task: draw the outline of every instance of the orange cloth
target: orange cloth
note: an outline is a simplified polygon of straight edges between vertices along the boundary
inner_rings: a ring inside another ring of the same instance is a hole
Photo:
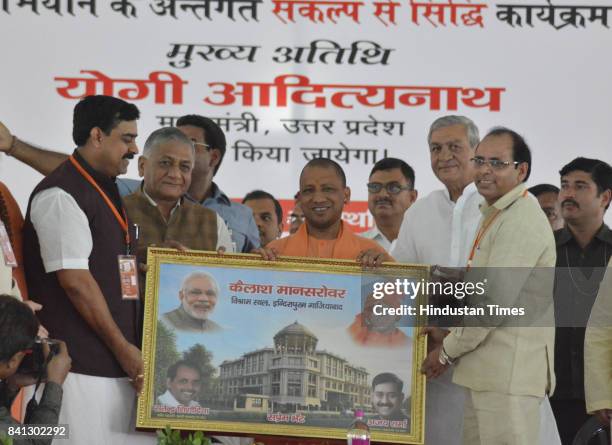
[[[410,343],[408,337],[400,330],[396,328],[390,333],[383,333],[369,330],[363,323],[363,314],[358,314],[355,318],[354,322],[349,326],[348,331],[351,337],[356,343],[364,346],[389,347],[399,347],[406,346]]]
[[[340,231],[336,240],[320,240],[308,235],[306,223],[302,224],[296,233],[287,237],[272,241],[266,247],[275,249],[279,255],[318,258],[355,260],[360,252],[367,249],[373,249],[382,253],[387,252],[374,241],[359,236],[346,227],[342,221]],[[301,438],[290,438],[255,435],[254,439],[256,443],[262,443],[266,445],[341,445],[346,444],[346,440],[328,440]]]
[[[11,234],[11,244],[18,264],[17,268],[13,268],[13,276],[18,286],[21,293],[22,299],[27,300],[28,298],[27,289],[23,264],[23,253],[22,230],[24,220],[20,209],[15,199],[6,186],[0,181],[0,196],[6,208]]]
[[[13,268],[13,277],[18,286],[23,299],[28,299],[23,262],[22,233],[22,228],[24,221],[21,211],[16,201],[4,183],[0,182],[0,199],[4,204],[6,214],[3,212],[3,218],[8,217],[8,225],[10,228],[11,245],[13,249],[18,265],[17,267]],[[23,392],[21,391],[14,401],[11,410],[12,416],[16,419],[21,419],[21,413],[23,398]]]
[[[378,244],[372,240],[361,237],[357,235],[345,226],[344,222],[341,222],[339,234],[337,238],[333,240],[321,240],[308,235],[306,224],[302,224],[296,233],[287,237],[272,241],[266,247],[275,249],[279,255],[317,258],[340,259],[346,259],[355,260],[360,252],[367,249],[373,249],[382,253],[387,252]]]

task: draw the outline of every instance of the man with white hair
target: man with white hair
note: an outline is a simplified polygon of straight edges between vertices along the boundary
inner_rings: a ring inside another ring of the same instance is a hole
[[[179,130],[172,127],[165,127],[152,132],[145,143],[143,153],[138,162],[139,173],[144,179],[139,188],[133,193],[123,198],[124,204],[129,217],[139,227],[139,256],[143,262],[146,258],[146,249],[151,244],[161,245],[171,242],[177,243],[185,249],[216,251],[220,249],[232,251],[232,240],[228,229],[222,218],[212,210],[187,200],[184,196],[190,186],[195,154],[193,142]]]
[[[398,238],[390,254],[399,262],[443,265],[451,267],[463,267],[467,261],[469,244],[472,240],[481,215],[478,207],[482,199],[473,183],[474,169],[470,161],[479,142],[479,132],[475,124],[468,117],[450,115],[437,119],[431,126],[428,137],[431,165],[434,174],[445,185],[444,189],[434,191],[424,198],[416,201],[405,213]],[[465,390],[452,382],[452,368],[441,377],[427,382],[426,425],[426,443],[452,445],[462,444],[463,412]]]
[[[191,273],[185,277],[179,291],[179,296],[180,304],[178,308],[162,315],[162,319],[169,327],[180,331],[195,332],[217,332],[223,329],[222,327],[210,319],[210,315],[214,310],[218,300],[219,292],[218,284],[212,275],[202,271]]]
[[[482,199],[473,183],[474,171],[470,161],[479,142],[479,132],[475,124],[468,117],[451,115],[437,119],[431,126],[428,137],[431,165],[434,174],[445,185],[444,189],[434,191],[424,198],[416,201],[405,213],[396,244],[391,255],[399,261],[458,267],[466,266],[469,244],[472,240],[480,218],[478,207]]]
[[[424,198],[417,201],[406,211],[397,241],[390,254],[399,262],[428,264],[452,267],[465,267],[481,216],[479,206],[483,201],[474,184],[475,171],[471,160],[480,141],[478,128],[471,119],[464,116],[451,115],[438,118],[431,125],[428,136],[428,142],[432,171],[446,188],[434,191]],[[463,417],[465,397],[464,389],[452,383],[452,366],[439,379],[427,381],[426,443],[452,445],[462,445]],[[547,399],[542,405],[542,421],[540,429],[540,444],[545,445],[561,444],[549,403]],[[442,340],[433,338],[434,342]]]

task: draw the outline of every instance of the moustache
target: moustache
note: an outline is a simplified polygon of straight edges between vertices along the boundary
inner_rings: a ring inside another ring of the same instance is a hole
[[[384,198],[385,199],[380,199],[375,201],[375,205],[383,204],[387,204],[392,205],[392,204],[391,200]]]
[[[134,153],[127,153],[121,158],[124,159],[132,160],[134,157],[135,156]]]
[[[392,408],[393,406],[392,404],[388,403],[379,403],[375,406],[380,407],[385,407]]]
[[[561,206],[563,206],[567,203],[571,203],[572,204],[578,208],[580,207],[578,203],[574,200],[570,198],[569,198],[565,200],[561,203]]]

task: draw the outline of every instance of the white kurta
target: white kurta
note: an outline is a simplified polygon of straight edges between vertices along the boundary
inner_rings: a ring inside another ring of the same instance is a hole
[[[390,241],[386,237],[375,225],[369,230],[358,235],[368,239],[374,240],[389,253],[393,245],[394,240]]]
[[[107,378],[71,373],[67,377],[63,385],[63,395],[58,424],[69,424],[69,438],[52,441],[64,445],[155,445],[157,441],[156,434],[151,432],[140,432],[135,430],[136,408],[136,395],[127,378]],[[25,408],[33,393],[34,386],[25,388],[24,395],[25,402],[22,407],[22,417],[25,413]],[[39,401],[44,389],[42,384],[36,396]]]
[[[450,267],[462,267],[466,266],[472,244],[482,215],[478,207],[483,200],[473,183],[467,187],[455,204],[451,199],[447,190],[438,190],[417,201],[406,211],[398,237],[390,253],[399,262],[438,265]],[[462,445],[463,415],[465,399],[465,390],[452,382],[452,368],[439,378],[427,381],[426,404],[426,444],[439,445]],[[545,398],[541,406],[540,445],[561,445],[560,438],[548,398]]]
[[[440,265],[450,267],[461,267],[466,265],[470,247],[475,235],[481,215],[478,205],[484,200],[478,193],[474,184],[470,184],[456,203],[451,200],[447,190],[436,190],[424,198],[418,200],[405,212],[398,238],[390,254],[398,261],[423,264]]]

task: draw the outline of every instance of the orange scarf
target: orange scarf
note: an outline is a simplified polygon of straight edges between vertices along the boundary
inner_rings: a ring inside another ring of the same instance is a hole
[[[355,259],[363,248],[359,241],[358,237],[349,229],[345,229],[344,222],[341,220],[340,230],[333,249],[332,258],[337,259]],[[305,222],[300,227],[296,233],[288,238],[282,254],[288,256],[308,257],[308,246],[309,238]]]

